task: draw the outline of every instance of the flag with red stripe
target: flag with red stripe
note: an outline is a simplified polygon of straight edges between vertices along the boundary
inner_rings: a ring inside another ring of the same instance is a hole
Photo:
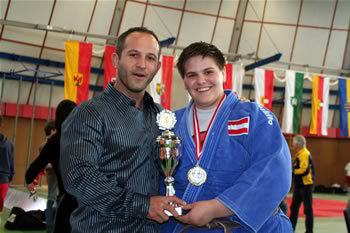
[[[228,123],[228,135],[231,136],[248,135],[249,131],[249,117],[245,117],[237,120],[229,120]]]
[[[274,93],[274,71],[272,70],[268,70],[256,68],[255,71],[255,101],[262,106],[266,107],[267,109],[272,110],[272,101]]]
[[[116,78],[117,70],[115,66],[113,64],[113,57],[116,52],[116,49],[115,45],[105,45],[104,60],[104,89],[107,87],[112,78]]]
[[[172,56],[162,56],[161,59],[161,67],[160,69],[152,81],[150,85],[150,93],[154,101],[155,102],[161,104],[161,105],[165,107],[163,108],[170,109],[171,105],[172,83],[173,75],[173,71],[174,57]]]
[[[313,75],[312,82],[312,112],[311,119],[310,134],[322,135],[326,136],[328,133],[328,119],[329,97],[329,78],[325,78],[317,75]]]
[[[88,99],[89,95],[90,69],[91,65],[92,51],[92,44],[90,43],[74,41],[66,41],[65,44],[65,65],[64,88],[64,98],[72,100],[78,104]]]
[[[243,65],[241,63],[239,64],[226,64],[225,68],[226,72],[226,79],[224,83],[224,90],[230,90],[234,92],[239,97],[243,96],[242,95],[243,79],[245,72]]]

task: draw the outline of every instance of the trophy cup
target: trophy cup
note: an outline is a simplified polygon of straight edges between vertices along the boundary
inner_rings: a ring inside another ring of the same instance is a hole
[[[159,158],[157,158],[161,169],[162,174],[165,176],[166,196],[175,196],[175,190],[173,186],[175,180],[172,176],[176,167],[179,163],[179,160],[182,154],[182,148],[181,139],[175,135],[175,133],[170,130],[175,126],[176,120],[175,114],[168,110],[164,110],[157,114],[157,123],[160,129],[164,130],[161,135],[157,137],[156,142],[157,147],[159,150]],[[169,203],[174,206],[176,211],[180,216],[182,213],[182,209],[174,203]],[[173,216],[169,211],[165,210],[165,213],[169,216]]]

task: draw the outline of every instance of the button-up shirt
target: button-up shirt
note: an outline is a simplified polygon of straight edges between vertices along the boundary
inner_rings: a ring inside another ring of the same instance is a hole
[[[71,215],[72,233],[146,232],[158,232],[159,228],[157,223],[146,218],[149,208],[150,196],[159,195],[159,173],[155,161],[157,152],[155,148],[155,139],[159,134],[159,130],[156,124],[156,115],[159,111],[159,106],[155,104],[149,94],[145,93],[142,109],[136,109],[135,101],[122,94],[110,84],[101,95],[78,106],[64,122],[61,140],[61,148],[60,169],[66,190],[77,198],[79,206]]]

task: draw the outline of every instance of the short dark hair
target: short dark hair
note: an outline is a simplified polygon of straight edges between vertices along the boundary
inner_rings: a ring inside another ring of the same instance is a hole
[[[154,32],[150,30],[145,27],[133,27],[124,32],[121,35],[120,34],[116,43],[116,52],[119,58],[120,58],[123,50],[125,46],[125,41],[130,34],[136,32],[145,33],[150,35],[154,37],[158,43],[159,47],[158,58],[159,59],[161,51],[160,42],[158,38]]]
[[[68,116],[71,112],[77,105],[76,103],[70,100],[66,99],[59,103],[56,109],[55,120],[55,127],[58,134],[59,136],[61,133],[61,127],[64,121]]]
[[[187,61],[191,58],[195,56],[209,57],[213,59],[221,71],[222,70],[223,70],[225,66],[226,62],[224,55],[217,47],[212,44],[211,44],[204,42],[195,42],[186,47],[182,52],[179,57],[176,65],[179,72],[182,78],[184,78],[185,70],[184,66]]]
[[[50,136],[51,135],[51,131],[54,130],[55,130],[55,123],[54,121],[51,121],[47,122],[44,129],[45,133],[46,136]]]

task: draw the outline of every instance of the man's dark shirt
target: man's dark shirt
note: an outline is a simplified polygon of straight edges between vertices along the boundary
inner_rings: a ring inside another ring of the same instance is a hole
[[[155,161],[156,153],[154,140],[159,134],[159,130],[156,124],[156,115],[159,111],[159,107],[154,103],[150,95],[146,93],[141,111],[135,107],[135,102],[116,90],[110,83],[106,90],[99,96],[78,106],[70,115],[64,123],[62,130],[60,168],[64,184],[68,192],[75,196],[78,200],[79,206],[73,213],[71,218],[72,232],[76,233],[141,232],[159,232],[159,227],[157,223],[146,218],[149,208],[150,196],[159,195],[159,174]]]

